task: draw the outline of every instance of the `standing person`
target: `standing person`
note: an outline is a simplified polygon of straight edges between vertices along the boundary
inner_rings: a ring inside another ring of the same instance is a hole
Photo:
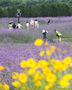
[[[58,31],[55,29],[55,32],[58,39],[58,42],[62,42],[61,41],[62,34]]]
[[[19,28],[20,30],[23,26],[19,23],[17,25],[18,30]]]
[[[48,40],[47,39],[47,33],[49,32],[43,29],[42,32],[44,41]]]
[[[12,29],[13,21],[10,21],[8,25],[8,28],[11,30]]]
[[[37,19],[35,19],[34,27],[35,26],[37,28],[39,28],[39,24]]]
[[[34,27],[34,19],[31,19],[30,22],[30,26],[33,27]]]
[[[9,23],[8,26],[8,27],[11,31],[12,27],[12,23]]]
[[[29,22],[27,20],[26,24],[26,28],[29,29]]]
[[[15,29],[16,29],[16,25],[17,24],[13,23],[12,28]]]
[[[48,21],[48,25],[50,22],[50,18]]]

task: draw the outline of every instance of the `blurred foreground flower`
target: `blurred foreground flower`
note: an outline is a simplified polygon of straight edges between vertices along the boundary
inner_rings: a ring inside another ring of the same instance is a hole
[[[13,79],[17,79],[19,77],[19,73],[18,72],[14,72],[12,76]]]
[[[21,86],[19,82],[18,81],[14,81],[12,84],[14,87],[19,88]]]
[[[34,43],[35,46],[41,46],[43,44],[43,40],[41,39],[37,39]]]
[[[0,83],[0,87],[1,89],[3,85],[1,84],[3,83]]]
[[[52,54],[52,52],[51,51],[47,49],[46,52],[47,57],[48,56]]]
[[[44,55],[44,51],[42,51],[44,50],[40,51],[40,56],[43,56]]]
[[[9,88],[10,88],[8,84],[4,84],[3,87],[5,90],[9,90]]]
[[[0,66],[0,70],[3,71],[4,69],[4,67],[2,66]]]
[[[67,87],[70,85],[69,81],[61,80],[60,79],[59,84],[62,88],[66,88]]]
[[[48,42],[46,40],[45,45],[46,46],[48,46]]]
[[[51,50],[51,52],[54,52],[56,48],[55,46],[50,46]]]

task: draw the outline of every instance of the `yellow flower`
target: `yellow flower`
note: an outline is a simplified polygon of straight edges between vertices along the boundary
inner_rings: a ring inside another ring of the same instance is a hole
[[[2,83],[0,83],[0,88],[2,88]]]
[[[33,75],[35,73],[35,69],[31,68],[32,69],[29,69],[28,73],[29,75]]]
[[[48,46],[48,42],[46,40],[45,45],[46,46]]]
[[[53,68],[54,68],[58,71],[66,70],[68,67],[69,66],[65,64],[58,60],[56,60],[53,64]]]
[[[71,67],[72,67],[72,62],[68,65]]]
[[[72,75],[70,74],[66,74],[65,76],[64,74],[63,80],[64,80],[68,81],[72,79]]]
[[[71,57],[66,57],[63,62],[63,63],[67,64],[67,65],[71,63]]]
[[[52,85],[54,84],[50,83],[49,84],[45,86],[45,90],[48,90],[54,86]]]
[[[14,81],[12,84],[14,87],[19,88],[21,86],[19,82],[18,81]]]
[[[49,61],[51,66],[52,65],[56,62],[54,61],[56,60],[52,59]]]
[[[43,40],[41,39],[37,39],[34,43],[35,46],[41,46],[43,44]]]
[[[62,64],[62,69],[65,70],[68,68],[68,65],[67,65],[63,63]]]
[[[32,68],[36,66],[36,63],[34,59],[33,58],[29,58],[27,61],[27,66]]]
[[[44,78],[43,74],[39,71],[37,71],[34,76],[34,81],[36,81],[40,80]]]
[[[19,73],[18,72],[14,72],[12,76],[13,79],[17,79],[19,77]]]
[[[41,73],[39,77],[40,80],[44,78],[44,75]]]
[[[52,54],[53,53],[49,50],[46,50],[46,55],[48,55],[48,56]]]
[[[46,74],[51,73],[51,69],[47,67],[45,68],[43,68],[43,73]]]
[[[9,90],[9,85],[8,84],[4,84],[3,87],[5,90]]]
[[[34,81],[40,80],[39,79],[40,72],[39,71],[35,73],[34,77]]]
[[[54,83],[56,80],[56,75],[55,75],[52,73],[48,73],[47,77],[46,75],[46,80],[50,83]]]
[[[38,62],[38,66],[44,68],[48,66],[49,65],[48,61],[44,60],[41,60]]]
[[[36,81],[35,84],[35,86],[39,87],[41,85],[41,81]]]
[[[54,52],[56,48],[55,46],[51,46],[50,49],[51,47],[51,52]]]
[[[4,69],[4,67],[2,66],[0,66],[0,70],[3,71]]]
[[[40,56],[43,56],[44,55],[44,51],[43,50],[40,52]]]
[[[64,80],[60,80],[59,83],[60,86],[64,88],[68,87],[70,84],[69,82]]]
[[[20,65],[22,68],[26,68],[27,66],[27,62],[26,61],[22,61],[20,64]]]
[[[25,84],[27,81],[27,75],[25,73],[21,73],[19,76],[19,81],[20,81]]]

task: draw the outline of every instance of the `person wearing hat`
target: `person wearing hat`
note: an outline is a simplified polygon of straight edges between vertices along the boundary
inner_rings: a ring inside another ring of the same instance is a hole
[[[55,32],[58,39],[58,42],[62,42],[61,41],[62,34],[58,31],[55,29]]]
[[[11,30],[12,29],[13,21],[10,21],[8,25],[8,28]]]
[[[44,28],[42,31],[44,41],[45,40],[47,39],[47,35],[48,31],[47,32]]]
[[[37,19],[35,19],[34,24],[35,27],[38,28],[39,28],[39,24]]]

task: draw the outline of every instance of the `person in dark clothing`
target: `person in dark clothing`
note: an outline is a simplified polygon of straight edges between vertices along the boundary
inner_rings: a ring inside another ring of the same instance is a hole
[[[16,24],[14,22],[12,26],[14,30],[15,28],[16,30]]]
[[[44,41],[45,40],[47,39],[47,33],[49,32],[43,29],[42,32]]]
[[[50,22],[50,18],[48,21],[48,25]]]

